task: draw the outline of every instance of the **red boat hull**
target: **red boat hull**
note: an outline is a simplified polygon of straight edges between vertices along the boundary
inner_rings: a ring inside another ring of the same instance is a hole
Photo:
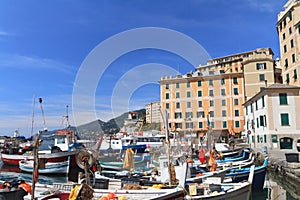
[[[46,162],[58,162],[67,161],[69,158],[70,156],[70,166],[77,166],[75,159],[75,155],[80,151],[75,150],[75,151],[62,152],[52,153],[39,154],[39,158],[44,158],[48,161]],[[27,155],[9,154],[3,154],[2,152],[1,157],[1,159],[4,164],[9,165],[14,165],[18,166],[19,165],[19,161],[26,159],[29,160],[33,160],[33,156],[31,155]]]
[[[47,200],[51,199],[58,198],[61,200],[68,200],[69,198],[70,193],[68,192],[62,192],[64,193],[53,194],[46,197],[44,197],[40,200]]]

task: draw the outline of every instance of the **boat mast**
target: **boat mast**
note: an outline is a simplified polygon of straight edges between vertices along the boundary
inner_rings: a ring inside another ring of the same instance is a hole
[[[33,96],[32,103],[32,117],[31,132],[31,136],[33,136],[34,122],[34,114],[35,100],[35,96]]]
[[[40,136],[41,131],[39,130],[37,135],[34,135],[33,151],[34,161],[33,165],[32,182],[32,193],[31,200],[33,200],[35,199],[34,195],[35,189],[35,184],[38,180],[38,174],[39,164],[38,151],[38,147],[41,145]],[[45,126],[44,110],[43,112],[42,102],[42,98],[39,98],[40,107],[42,112],[43,119],[43,123]],[[44,131],[47,131],[45,128]]]
[[[165,110],[164,121],[166,140],[167,149],[168,163],[168,168],[170,179],[169,177],[170,182],[169,180],[169,185],[173,184],[173,181],[171,165],[173,163],[171,163],[170,146],[169,133],[168,122],[169,114],[167,110]]]
[[[68,107],[70,106],[66,105],[66,116],[65,116],[67,123],[67,128],[70,128],[69,118],[68,111]]]

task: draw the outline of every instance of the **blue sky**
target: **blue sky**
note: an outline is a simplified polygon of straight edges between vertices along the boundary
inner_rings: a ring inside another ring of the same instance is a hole
[[[0,135],[12,135],[15,129],[19,129],[22,134],[27,136],[31,135],[32,110],[34,110],[34,130],[42,129],[45,125],[49,129],[60,128],[64,126],[63,117],[67,105],[69,105],[71,124],[76,124],[72,117],[72,107],[74,84],[80,68],[87,57],[97,45],[115,35],[133,29],[147,27],[157,27],[169,29],[179,32],[197,41],[211,57],[219,57],[236,53],[253,50],[259,47],[271,47],[275,54],[275,58],[279,56],[279,46],[276,28],[277,15],[281,10],[286,0],[189,0],[185,1],[173,0],[162,1],[154,0],[150,1],[142,0],[138,1],[108,0],[91,1],[51,0],[40,1],[36,0],[20,1],[1,0],[0,6]],[[190,72],[195,67],[179,56],[166,51],[145,48],[131,52],[121,56],[108,66],[99,80],[94,99],[97,118],[106,121],[128,110],[144,108],[146,103],[159,100],[159,84],[150,82],[145,85],[138,85],[125,104],[115,101],[114,111],[112,111],[112,96],[118,83],[127,72],[137,73],[137,66],[149,63],[159,63],[170,67],[182,73]],[[46,125],[42,124],[42,118],[38,103],[39,96],[43,98],[43,103]],[[153,77],[159,77],[167,75],[165,71],[155,70]],[[148,73],[140,74],[135,74],[142,79],[152,75]],[[121,90],[126,92],[126,83],[121,83]],[[35,107],[33,108],[33,97],[35,97]],[[99,55],[99,60],[104,59]]]

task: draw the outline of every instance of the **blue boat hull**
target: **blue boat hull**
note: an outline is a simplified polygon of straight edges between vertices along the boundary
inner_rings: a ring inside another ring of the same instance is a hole
[[[263,190],[266,174],[266,166],[258,166],[260,167],[255,167],[254,176],[252,184],[252,188],[255,189]],[[241,169],[241,171],[239,171],[237,170],[226,174],[226,176],[227,178],[231,178],[233,182],[239,182],[243,181],[248,180],[249,174],[249,170],[245,168],[246,169]]]

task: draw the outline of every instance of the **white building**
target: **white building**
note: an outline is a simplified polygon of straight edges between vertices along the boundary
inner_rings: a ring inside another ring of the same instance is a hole
[[[296,86],[281,84],[274,84],[267,87],[249,99],[244,103],[245,121],[244,131],[248,136],[247,138],[252,147],[260,148],[265,147],[272,149],[296,149],[296,143],[298,138],[300,138],[300,87]]]
[[[146,105],[146,123],[160,123],[162,121],[161,112],[160,102],[153,102]]]

